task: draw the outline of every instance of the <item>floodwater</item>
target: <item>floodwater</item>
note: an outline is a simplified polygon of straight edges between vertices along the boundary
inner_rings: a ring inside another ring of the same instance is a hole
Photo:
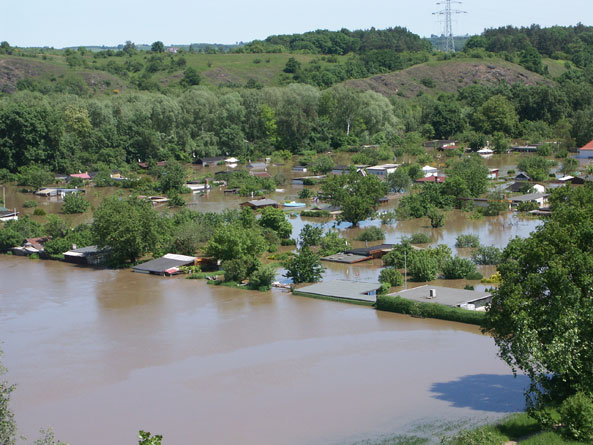
[[[140,429],[164,435],[165,444],[211,443],[222,444],[314,444],[349,443],[407,433],[432,435],[431,425],[458,425],[489,420],[523,408],[524,378],[514,379],[509,369],[499,358],[492,338],[482,335],[477,327],[379,312],[367,307],[303,298],[276,290],[264,293],[209,286],[204,281],[148,276],[125,270],[94,270],[64,263],[1,255],[0,266],[0,334],[8,380],[18,384],[11,401],[21,432],[35,440],[39,428],[53,426],[57,438],[75,445],[134,444]]]

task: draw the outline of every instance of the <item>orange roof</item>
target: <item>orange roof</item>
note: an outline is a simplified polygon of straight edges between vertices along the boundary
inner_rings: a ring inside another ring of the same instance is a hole
[[[591,141],[581,148],[581,150],[593,150],[593,140]]]

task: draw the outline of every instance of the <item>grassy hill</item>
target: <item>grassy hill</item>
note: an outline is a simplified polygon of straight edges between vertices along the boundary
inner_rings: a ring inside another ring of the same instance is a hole
[[[376,76],[364,79],[348,80],[345,85],[365,90],[371,90],[387,96],[396,95],[409,98],[424,94],[434,94],[440,92],[456,92],[463,88],[472,84],[489,84],[494,85],[501,81],[505,81],[510,84],[518,82],[528,85],[535,85],[539,83],[553,83],[552,81],[538,74],[529,71],[518,65],[499,59],[455,59],[444,61],[433,61],[411,67],[404,70]]]
[[[122,91],[135,87],[154,55],[146,52],[139,52],[132,56],[97,58],[91,51],[79,57],[76,66],[63,51],[33,56],[0,56],[0,91],[11,93],[16,91],[19,80],[36,83],[35,87],[41,91],[81,91],[86,95],[114,94],[114,90]],[[228,54],[183,53],[183,54],[159,54],[161,67],[150,75],[151,82],[164,91],[178,88],[185,69],[191,66],[201,75],[203,85],[214,87],[225,86],[238,87],[245,86],[248,81],[261,86],[277,86],[291,82],[292,77],[282,72],[291,56],[305,66],[314,61],[323,66],[344,63],[349,56],[325,56],[301,54]],[[362,79],[346,81],[345,84],[356,88],[373,90],[385,95],[398,95],[404,97],[413,97],[419,94],[433,94],[437,92],[454,92],[473,83],[496,83],[502,80],[512,83],[519,82],[530,85],[552,81],[512,63],[496,58],[482,59],[456,58],[439,62],[433,55],[434,60],[403,70]],[[566,69],[563,62],[548,59],[544,60],[553,76],[561,75]]]

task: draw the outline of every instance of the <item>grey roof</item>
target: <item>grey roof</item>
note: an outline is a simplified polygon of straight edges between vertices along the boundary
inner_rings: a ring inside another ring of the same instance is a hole
[[[247,201],[247,205],[248,204],[258,207],[265,206],[278,205],[278,202],[274,200],[266,198],[263,199]]]
[[[184,257],[186,256],[168,254],[162,257],[143,263],[133,267],[134,272],[138,272],[159,274],[163,274],[169,269],[186,265],[191,264],[195,261],[196,257]]]
[[[100,249],[95,245],[89,246],[70,250],[70,251],[64,253],[64,255],[77,256],[86,256],[94,254],[106,252],[112,249],[108,246]]]
[[[511,198],[511,201],[516,202],[525,202],[534,201],[538,199],[544,198],[549,196],[549,194],[545,193],[531,193],[529,194],[528,194],[517,196]]]
[[[395,244],[381,244],[377,245],[351,249],[345,252],[356,255],[360,255],[369,256],[373,252],[384,250],[392,250]]]
[[[342,263],[347,264],[351,264],[371,259],[371,257],[364,255],[358,255],[347,253],[338,253],[330,256],[322,257],[321,260]]]
[[[330,281],[322,282],[300,288],[296,291],[322,296],[352,300],[376,302],[376,292],[382,285],[377,282],[359,282],[343,280]],[[366,295],[370,293],[372,295]]]
[[[459,306],[463,304],[484,301],[489,301],[492,293],[486,292],[476,291],[461,289],[429,285],[424,285],[415,288],[404,290],[389,295],[396,296],[420,302],[431,303],[437,303],[448,306]],[[435,289],[436,297],[430,299],[430,290]]]

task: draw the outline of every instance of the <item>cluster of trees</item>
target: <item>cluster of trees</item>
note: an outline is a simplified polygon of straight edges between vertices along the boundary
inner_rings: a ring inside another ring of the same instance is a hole
[[[593,230],[593,186],[589,184],[578,188],[565,187],[554,191],[550,199],[554,215],[525,239],[515,238],[505,247],[498,269],[503,280],[494,294],[491,307],[486,316],[485,330],[493,336],[502,357],[513,369],[529,375],[532,384],[528,393],[529,412],[547,428],[561,424],[568,435],[581,440],[590,440],[593,436],[593,384],[591,339],[593,312],[590,271],[593,266],[593,252],[589,238]]]

